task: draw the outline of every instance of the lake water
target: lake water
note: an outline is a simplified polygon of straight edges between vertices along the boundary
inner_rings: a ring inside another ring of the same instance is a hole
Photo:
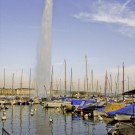
[[[41,108],[43,107],[39,104],[31,106],[29,105],[21,105],[23,106],[15,105],[12,107],[13,106],[8,106],[9,108],[6,112],[7,120],[4,121],[0,120],[0,128],[1,130],[3,126],[11,135],[107,135],[107,133],[111,128],[112,126],[106,122],[104,121],[99,121],[97,118],[91,119],[80,117],[73,117],[71,113],[65,113],[62,111],[58,112],[58,110],[56,109],[49,109]],[[30,114],[31,107],[35,109],[34,114],[32,117]],[[51,116],[53,120],[53,123],[49,123],[49,116]],[[2,115],[2,110],[1,112],[1,117]],[[1,132],[0,130],[0,134],[2,134]]]

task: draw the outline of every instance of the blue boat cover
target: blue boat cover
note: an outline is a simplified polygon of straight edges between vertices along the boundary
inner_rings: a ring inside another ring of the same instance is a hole
[[[95,103],[97,101],[93,99],[85,99],[87,100],[83,99],[73,99],[71,102],[72,105],[81,105],[82,103],[82,101],[86,103]]]
[[[72,105],[79,105],[83,102],[81,101],[85,101],[86,100],[77,99],[73,99],[71,102]]]
[[[111,99],[107,102],[113,103],[111,102],[117,102],[115,100]]]
[[[79,106],[78,109],[82,109],[88,107],[87,104],[89,103],[95,103],[97,101],[93,99],[89,99],[87,100],[83,100]],[[93,104],[93,105],[94,105],[95,104]]]
[[[135,103],[134,104],[128,105],[118,110],[109,112],[106,114],[113,116],[117,114],[122,114],[129,115],[135,115]],[[133,113],[134,113],[134,114],[133,114]]]

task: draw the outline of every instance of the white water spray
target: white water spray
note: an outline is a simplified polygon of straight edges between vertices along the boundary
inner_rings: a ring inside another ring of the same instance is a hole
[[[52,25],[52,11],[53,1],[51,0],[46,0],[45,4],[45,8],[43,12],[42,22],[41,27],[41,31],[40,40],[38,45],[37,60],[37,76],[36,74],[37,80],[38,92],[40,97],[43,97],[48,95],[45,95],[46,91],[45,93],[44,84],[48,90],[49,88],[50,79],[51,65],[51,39],[52,35],[51,37]]]

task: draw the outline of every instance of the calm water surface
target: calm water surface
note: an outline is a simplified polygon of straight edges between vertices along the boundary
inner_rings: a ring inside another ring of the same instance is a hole
[[[63,113],[63,111],[58,112],[57,109],[45,109],[40,105],[26,106],[28,105],[21,106],[15,105],[12,107],[13,106],[8,106],[9,108],[6,112],[7,120],[5,121],[0,120],[0,128],[1,130],[3,126],[11,135],[107,135],[107,133],[111,128],[112,126],[106,122],[104,121],[100,121],[97,119],[85,119],[81,117],[78,117],[74,118],[71,113]],[[32,116],[31,117],[30,112],[31,108],[35,108],[34,115]],[[51,116],[53,120],[53,124],[50,124],[49,121],[49,116]],[[2,110],[1,112],[0,111],[2,117]],[[1,132],[0,130],[0,134],[2,134]]]

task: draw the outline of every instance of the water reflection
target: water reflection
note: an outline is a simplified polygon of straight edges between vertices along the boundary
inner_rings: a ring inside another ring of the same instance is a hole
[[[13,113],[14,115],[13,111],[14,107],[13,109],[13,104],[11,107],[11,125],[12,135],[14,131],[14,129],[13,124],[14,126],[13,121]]]
[[[7,120],[6,121],[2,121],[2,119],[0,123],[0,128],[4,127],[11,135],[45,135],[43,134],[50,135],[74,135],[78,134],[89,135],[105,135],[109,131],[113,124],[105,121],[98,121],[98,119],[96,117],[92,119],[80,117],[81,116],[75,116],[70,113],[67,113],[63,112],[63,110],[58,111],[57,109],[44,109],[39,105],[25,106],[23,105],[16,105],[12,106],[9,106],[9,108],[6,112],[7,116]],[[49,116],[51,116],[53,120],[53,123],[50,124],[49,121]],[[31,109],[35,110],[34,111],[34,115],[32,117],[30,114]]]

